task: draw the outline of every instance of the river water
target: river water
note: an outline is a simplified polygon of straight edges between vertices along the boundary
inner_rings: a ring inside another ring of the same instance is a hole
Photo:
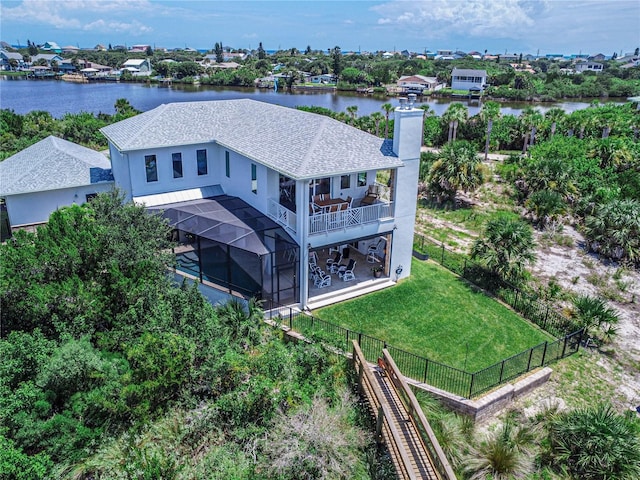
[[[348,106],[357,106],[357,116],[369,115],[374,112],[382,112],[381,105],[385,103],[398,104],[397,99],[380,96],[367,96],[351,92],[313,92],[293,93],[261,89],[199,86],[181,86],[163,87],[155,85],[107,82],[82,84],[52,80],[31,80],[0,75],[0,108],[7,108],[21,114],[36,110],[49,111],[56,119],[67,113],[77,113],[83,111],[95,113],[115,113],[114,106],[117,99],[126,98],[137,110],[148,111],[164,103],[247,98],[289,107],[304,106],[319,106],[338,112],[345,112]],[[523,108],[533,105],[543,113],[553,107],[559,107],[569,112],[589,107],[589,100],[553,103],[535,104],[523,102],[502,102],[501,114],[519,115]],[[476,101],[441,99],[430,99],[424,102],[438,115],[444,113],[452,101],[463,102],[468,108],[470,117],[477,114],[482,106]]]

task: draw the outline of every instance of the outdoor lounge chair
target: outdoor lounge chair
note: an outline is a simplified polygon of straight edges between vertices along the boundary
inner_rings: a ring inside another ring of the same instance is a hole
[[[355,280],[355,276],[354,271],[356,263],[356,261],[352,260],[351,259],[348,265],[342,273],[341,276],[339,271],[339,274],[343,281],[347,282],[348,281]]]
[[[334,258],[329,258],[326,260],[326,264],[327,268],[330,268],[332,264],[334,264],[339,265],[341,263],[342,259],[342,253],[338,252],[337,252]]]
[[[339,266],[338,270],[338,274],[340,278],[344,279],[345,274],[347,274],[347,272],[351,272],[351,274],[346,276],[353,276],[353,271],[355,267],[356,261],[352,259],[350,259],[348,264],[343,264]]]
[[[378,259],[382,257],[382,245],[383,239],[379,239],[377,243],[369,246],[367,250],[367,263],[374,263],[378,261]]]
[[[331,276],[327,274],[324,272],[320,271],[314,283],[318,288],[322,288],[326,287],[331,286]]]
[[[367,193],[363,199],[360,202],[361,205],[371,205],[375,203],[379,198],[379,190],[377,185],[371,184],[368,188]]]

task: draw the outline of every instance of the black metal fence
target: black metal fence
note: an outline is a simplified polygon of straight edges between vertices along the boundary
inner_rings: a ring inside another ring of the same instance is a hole
[[[490,292],[518,312],[525,318],[534,323],[555,337],[560,338],[581,329],[581,327],[559,313],[550,305],[540,300],[537,296],[523,291],[515,286],[503,281],[484,267],[472,261],[465,255],[448,250],[443,244],[438,244],[419,234],[415,234],[413,248],[416,253],[429,256],[433,260],[474,284]]]
[[[474,373],[467,372],[400,349],[389,345],[382,340],[322,320],[290,308],[266,303],[264,307],[268,318],[309,338],[319,337],[345,352],[350,352],[352,340],[357,340],[367,360],[375,363],[380,356],[383,348],[387,349],[404,375],[415,380],[465,398],[472,398],[536,368],[544,366],[574,353],[578,350],[582,337],[582,330],[571,333],[553,342],[545,342],[484,369]]]

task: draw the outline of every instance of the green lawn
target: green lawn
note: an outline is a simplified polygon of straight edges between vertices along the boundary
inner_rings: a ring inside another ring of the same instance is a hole
[[[555,339],[483,293],[475,291],[465,282],[447,270],[432,262],[423,262],[413,259],[411,278],[402,281],[394,287],[314,311],[315,317],[379,338],[396,347],[471,372],[477,371],[547,340]]]

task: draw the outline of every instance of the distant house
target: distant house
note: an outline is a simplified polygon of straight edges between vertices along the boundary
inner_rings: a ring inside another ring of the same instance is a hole
[[[482,55],[480,52],[474,51],[472,51],[467,54],[469,56],[470,56],[475,59],[478,60],[482,59]]]
[[[410,75],[401,77],[397,82],[397,86],[400,87],[403,93],[415,93],[422,94],[426,91],[433,91],[438,90],[444,86],[438,82],[436,77],[428,77],[420,75]]]
[[[5,50],[0,50],[0,69],[5,70],[11,70],[15,67],[12,67],[11,63],[15,63],[17,64],[16,68],[20,68],[24,67],[24,63],[23,56],[16,52],[9,52]],[[15,60],[15,62],[11,62],[11,60]]]
[[[62,47],[62,53],[69,54],[76,54],[81,50],[77,47],[73,46],[64,46],[66,47]]]
[[[590,56],[586,59],[589,61],[601,62],[606,60],[606,56],[604,54],[600,53],[597,54],[592,56]]]
[[[310,76],[309,80],[311,83],[318,84],[330,84],[335,83],[335,77],[331,74],[322,74],[318,75],[314,75]]]
[[[104,154],[53,136],[49,136],[39,142],[0,162],[0,197],[5,199],[11,228],[28,226],[46,222],[52,212],[61,207],[74,204],[82,204],[97,193],[110,190],[114,184],[110,161]]]
[[[64,59],[60,55],[54,54],[39,54],[31,57],[31,64],[33,65],[42,60],[46,61],[48,67],[51,67],[53,61],[57,62],[59,66]]]
[[[63,59],[59,64],[59,71],[65,73],[71,73],[77,71],[76,64],[73,63],[72,59]]]
[[[150,75],[152,70],[151,63],[149,59],[130,59],[125,61],[122,68],[130,71],[135,74],[142,75]]]
[[[454,90],[463,90],[467,91],[481,89],[479,90],[484,90],[487,82],[487,75],[486,70],[460,69],[454,68],[451,75],[451,88]]]
[[[575,64],[575,69],[576,73],[581,73],[587,71],[596,72],[594,73],[599,73],[603,71],[603,64],[598,62],[593,62],[587,61],[589,62],[579,62]]]
[[[209,68],[220,69],[236,69],[240,67],[240,64],[239,64],[235,62],[223,62],[221,63],[214,63],[213,65],[209,65]]]
[[[48,51],[56,53],[62,53],[62,48],[58,46],[59,45],[55,42],[45,42],[41,47],[42,50]]]
[[[106,51],[107,49],[104,45],[100,44],[97,44],[94,48],[95,51]]]
[[[145,53],[150,46],[151,45],[145,45],[141,44],[139,45],[133,45],[130,49],[129,51],[133,53]]]
[[[224,62],[237,61],[241,61],[245,59],[246,59],[246,54],[242,52],[223,52],[223,60]]]

